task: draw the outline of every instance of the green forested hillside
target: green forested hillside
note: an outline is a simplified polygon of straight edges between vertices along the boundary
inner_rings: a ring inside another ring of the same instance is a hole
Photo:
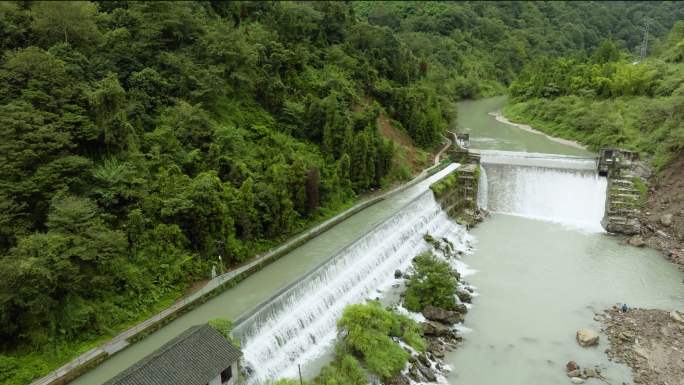
[[[530,64],[510,86],[511,97],[503,111],[504,115],[517,122],[529,123],[534,127],[550,134],[578,141],[595,150],[603,146],[617,146],[654,154],[653,163],[658,167],[664,167],[684,150],[684,31],[684,22],[678,20],[663,39],[654,38],[651,42],[651,56],[639,63],[639,57],[618,49],[609,36],[599,50],[590,56],[574,55],[553,60],[541,58]]]
[[[428,150],[440,143],[444,130],[456,121],[455,101],[504,93],[516,76],[540,54],[552,59],[572,53],[592,55],[609,32],[620,51],[633,52],[641,40],[641,25],[646,14],[654,18],[653,35],[662,38],[682,14],[682,3],[442,2],[35,2],[0,2],[0,382],[22,385],[180,296],[192,281],[206,277],[215,261],[213,241],[224,241],[224,261],[235,264],[351,204],[359,192],[411,177],[390,140],[384,140],[378,128],[378,116],[385,115],[396,129],[409,135],[416,146]]]

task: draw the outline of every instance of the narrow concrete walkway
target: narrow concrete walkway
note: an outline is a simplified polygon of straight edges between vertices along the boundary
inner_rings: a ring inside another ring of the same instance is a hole
[[[449,149],[452,143],[452,141],[448,138],[446,138],[446,144],[442,150],[435,156],[435,160],[434,163],[435,165],[439,164],[440,161],[439,160],[441,155],[448,149]]]
[[[439,157],[451,144],[451,140],[447,139],[447,144],[438,154],[435,158],[435,165],[423,171],[411,181],[386,192],[381,195],[356,204],[348,209],[325,221],[297,235],[287,242],[271,250],[259,258],[237,269],[224,274],[210,281],[198,291],[131,328],[121,332],[110,340],[86,352],[49,374],[34,381],[29,385],[47,385],[65,375],[90,360],[104,353],[111,355],[131,344],[126,339],[147,328],[186,305],[191,303],[220,286],[230,281],[238,275],[259,264],[295,243],[302,240],[332,223],[339,221],[352,210],[358,210],[388,198],[411,187],[424,180],[430,175],[429,171],[437,166]]]

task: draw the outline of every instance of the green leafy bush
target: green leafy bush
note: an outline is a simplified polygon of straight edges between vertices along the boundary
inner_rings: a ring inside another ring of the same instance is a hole
[[[390,339],[390,336],[403,337],[405,332],[409,330],[409,338],[418,346],[412,333],[416,332],[417,325],[409,319],[384,310],[378,302],[368,301],[366,305],[360,304],[347,306],[337,325],[338,329],[348,332],[343,342],[351,353],[360,357],[365,361],[367,367],[371,372],[379,374],[383,379],[387,379],[396,374],[405,367],[408,359],[408,353]]]
[[[319,375],[315,378],[313,382],[320,385],[365,385],[368,381],[364,370],[359,362],[355,357],[348,353],[342,351],[337,347],[338,353],[334,361],[322,368]]]
[[[449,273],[451,269],[448,263],[442,260],[428,251],[415,258],[409,271],[411,275],[409,288],[407,289],[405,298],[407,309],[414,311],[421,311],[426,306],[434,306],[449,310],[456,310],[456,304],[454,298],[457,286]]]
[[[208,320],[209,324],[218,331],[230,341],[236,347],[240,348],[240,343],[237,339],[233,338],[230,334],[235,326],[234,321],[228,318],[220,317]]]

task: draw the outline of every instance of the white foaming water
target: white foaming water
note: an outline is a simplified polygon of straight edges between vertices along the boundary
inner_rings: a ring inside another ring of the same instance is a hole
[[[477,203],[478,207],[482,208],[486,210],[488,209],[488,183],[486,171],[484,167],[480,167],[481,173],[478,183],[478,190]]]
[[[368,232],[334,255],[331,260],[266,304],[235,328],[233,335],[241,341],[247,365],[254,371],[246,382],[250,384],[259,384],[266,380],[287,377],[296,377],[297,365],[312,359],[324,352],[336,336],[336,324],[345,306],[363,301],[373,295],[378,288],[387,287],[395,282],[394,269],[407,266],[415,255],[430,248],[422,238],[423,234],[428,233],[436,237],[448,237],[456,250],[467,250],[467,245],[474,240],[464,228],[449,220],[436,202],[431,191],[427,191],[399,212],[374,227]]]
[[[489,209],[496,212],[517,215],[537,219],[547,220],[567,225],[576,226],[588,231],[604,232],[600,225],[604,211],[607,183],[606,179],[598,176],[595,171],[584,169],[565,169],[505,164],[483,163],[483,168],[487,170],[488,187],[487,192]]]

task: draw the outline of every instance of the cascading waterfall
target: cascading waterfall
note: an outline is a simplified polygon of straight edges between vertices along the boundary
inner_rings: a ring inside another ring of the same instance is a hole
[[[253,371],[246,383],[257,384],[267,379],[296,376],[297,365],[316,357],[333,341],[336,335],[336,323],[346,305],[361,302],[370,296],[376,289],[394,282],[393,273],[395,269],[407,266],[415,255],[429,248],[422,238],[425,233],[440,237],[447,237],[454,245],[455,250],[466,251],[472,238],[464,228],[449,220],[429,190],[390,218],[378,224],[334,255],[316,270],[292,286],[280,295],[264,304],[247,319],[240,320],[232,335],[241,341],[246,363]]]
[[[583,168],[578,169],[538,167],[529,165],[483,163],[483,168],[487,170],[488,180],[488,189],[487,193],[489,209],[496,212],[505,213],[575,225],[592,230],[601,231],[600,222],[604,212],[605,198],[607,183],[605,178],[599,177],[595,170]]]
[[[478,190],[477,203],[478,207],[487,210],[488,208],[488,183],[486,171],[484,167],[480,167],[481,172],[478,184]]]

